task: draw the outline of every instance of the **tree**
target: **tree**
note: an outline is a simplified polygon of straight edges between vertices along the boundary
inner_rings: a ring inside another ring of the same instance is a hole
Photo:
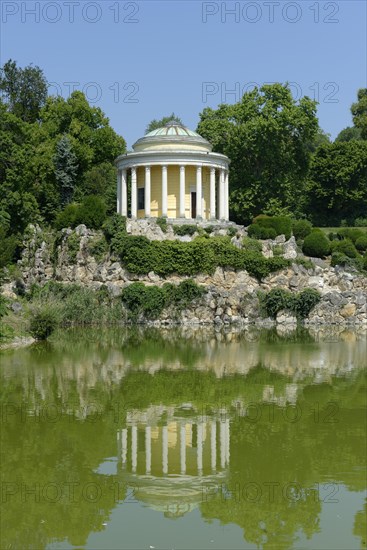
[[[307,146],[309,151],[313,154],[319,146],[326,144],[331,143],[330,134],[325,132],[320,128],[319,128],[316,134],[313,139],[309,142]]]
[[[54,158],[55,170],[55,176],[57,184],[60,190],[61,202],[62,206],[65,206],[71,202],[76,182],[76,178],[78,166],[76,156],[73,151],[69,136],[63,135],[57,144],[56,149],[56,153]]]
[[[145,132],[146,134],[156,129],[163,127],[169,122],[174,121],[180,124],[182,124],[182,120],[177,116],[173,113],[169,116],[164,117],[159,120],[153,119],[148,125]]]
[[[339,142],[323,146],[318,149],[313,157],[306,192],[306,203],[307,213],[314,223],[318,225],[339,225],[342,218],[351,223],[358,217],[367,217],[367,142],[363,141],[352,140],[348,142]]]
[[[263,86],[245,94],[239,102],[233,105],[221,104],[216,111],[206,107],[200,116],[200,121],[197,129],[198,133],[211,142],[215,151],[226,155],[231,159],[230,172],[230,180],[231,218],[240,223],[248,223],[255,216],[261,213],[276,214],[298,213],[302,210],[303,193],[311,155],[309,147],[318,132],[318,122],[316,116],[316,102],[304,96],[298,103],[293,98],[288,85],[275,84]]]
[[[16,66],[16,62],[10,59],[0,70],[0,88],[4,93],[5,99],[10,111],[26,122],[35,122],[39,117],[40,111],[46,101],[47,95],[47,82],[41,69],[37,66],[29,65],[23,69]]]
[[[352,127],[347,127],[341,131],[335,139],[335,143],[342,142],[348,142],[352,140],[360,140],[362,139],[361,134],[361,129],[354,126]]]
[[[354,125],[361,130],[361,135],[362,139],[367,139],[367,88],[363,88],[358,90],[357,98],[358,98],[356,103],[352,104],[351,109],[351,113],[352,111]]]

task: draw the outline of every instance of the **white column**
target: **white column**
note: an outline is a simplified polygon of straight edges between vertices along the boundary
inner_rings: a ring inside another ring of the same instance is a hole
[[[224,214],[225,216],[224,210],[225,206],[224,201],[224,197],[225,189],[224,191],[225,181],[224,170],[222,169],[220,170],[219,183],[219,219],[222,220],[224,219]]]
[[[125,169],[121,171],[121,195],[120,206],[121,210],[120,211],[121,215],[126,217],[127,215],[127,170]]]
[[[134,166],[131,170],[131,215],[132,219],[137,217],[137,172],[135,167]]]
[[[180,187],[179,208],[179,217],[184,218],[185,218],[185,166],[180,166]]]
[[[167,166],[163,165],[162,168],[162,215],[163,217],[167,217],[167,206],[168,194],[167,173]]]
[[[224,195],[225,201],[224,216],[226,220],[229,220],[229,174],[228,169],[225,173],[225,190]]]
[[[186,472],[186,433],[185,424],[182,424],[180,428],[180,455],[181,473],[183,476]]]
[[[127,429],[122,429],[121,432],[121,449],[122,465],[124,466],[126,465],[127,455]]]
[[[214,472],[216,469],[216,422],[214,419],[211,423],[211,467]]]
[[[222,419],[220,422],[220,456],[221,468],[223,469],[225,468],[226,452],[226,427],[225,423]]]
[[[163,425],[162,430],[162,466],[163,474],[167,474],[168,472],[168,427]]]
[[[137,428],[136,426],[132,426],[131,430],[132,440],[131,444],[132,446],[131,453],[132,451],[132,472],[136,472],[137,464]]]
[[[197,424],[197,462],[198,474],[200,475],[202,474],[203,464],[202,460],[203,456],[203,426],[201,422]]]
[[[151,171],[150,166],[146,166],[145,171],[145,216],[150,218],[151,214]]]
[[[196,178],[196,195],[197,199],[196,212],[196,217],[200,219],[201,217],[202,219],[202,167],[198,165],[197,169]]]
[[[215,168],[211,168],[210,171],[210,219],[214,220],[216,217],[216,199],[215,178]]]
[[[151,427],[146,425],[145,430],[145,444],[146,464],[146,474],[149,474],[151,471]]]
[[[121,172],[119,169],[117,172],[117,206],[116,210],[118,214],[121,214]]]

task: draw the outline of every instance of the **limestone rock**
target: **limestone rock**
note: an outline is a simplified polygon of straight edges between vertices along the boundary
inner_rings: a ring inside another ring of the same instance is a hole
[[[292,236],[288,241],[284,243],[284,250],[283,257],[286,259],[293,259],[297,258],[297,245],[294,236]]]

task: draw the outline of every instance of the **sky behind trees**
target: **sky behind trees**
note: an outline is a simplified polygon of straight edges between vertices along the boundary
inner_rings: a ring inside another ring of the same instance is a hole
[[[144,1],[134,2],[110,0],[92,2],[82,0],[78,2],[1,2],[1,65],[12,57],[21,67],[33,63],[41,67],[50,83],[49,92],[68,97],[73,89],[83,89],[92,105],[100,106],[110,118],[112,127],[126,139],[129,147],[143,134],[149,121],[174,111],[189,127],[196,129],[200,113],[206,106],[216,108],[219,103],[234,103],[252,86],[278,81],[291,82],[294,96],[308,95],[319,101],[318,112],[321,127],[334,138],[344,128],[352,124],[350,106],[356,99],[356,91],[367,84],[366,65],[366,3],[361,1],[317,2],[304,1],[298,2],[269,1],[257,2]]]

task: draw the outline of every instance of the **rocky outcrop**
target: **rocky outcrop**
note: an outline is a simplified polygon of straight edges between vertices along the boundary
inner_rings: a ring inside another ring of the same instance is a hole
[[[341,268],[332,268],[324,262],[309,268],[294,262],[291,267],[269,276],[260,283],[245,271],[236,272],[218,267],[212,275],[200,274],[193,278],[196,283],[205,287],[206,292],[200,302],[181,312],[165,311],[157,322],[164,325],[175,323],[190,324],[241,325],[254,324],[268,326],[275,323],[282,325],[293,325],[296,321],[294,316],[285,311],[278,314],[276,321],[263,318],[260,311],[258,291],[267,292],[275,288],[280,288],[293,292],[299,292],[307,288],[318,289],[322,299],[304,322],[309,325],[327,324],[350,325],[367,325],[367,277],[357,273],[350,273]],[[42,284],[51,279],[66,283],[78,283],[97,290],[104,284],[112,296],[119,297],[124,287],[135,281],[141,281],[148,285],[162,286],[166,282],[177,284],[184,278],[173,275],[163,278],[152,272],[145,276],[139,276],[128,273],[116,258],[109,255],[107,249],[105,254],[93,255],[92,243],[101,238],[101,234],[89,230],[84,226],[80,226],[74,231],[64,230],[60,241],[56,243],[44,236],[38,227],[31,228],[19,266],[26,289],[33,283]],[[297,246],[293,237],[288,241],[282,235],[274,241],[266,241],[262,243],[264,255],[269,257],[281,249],[281,254],[293,261],[297,256]],[[177,238],[171,227],[166,234],[155,224],[132,222],[128,222],[127,227],[132,234],[137,234],[137,230],[151,238]],[[240,247],[246,230],[239,227],[237,234],[231,238],[233,243]],[[3,286],[3,293],[14,293],[14,282]],[[217,226],[215,232],[227,232],[225,228]]]

